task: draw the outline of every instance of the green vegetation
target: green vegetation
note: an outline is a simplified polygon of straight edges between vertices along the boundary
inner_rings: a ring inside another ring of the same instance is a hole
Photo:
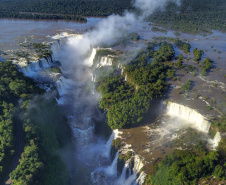
[[[189,79],[188,79],[185,84],[182,85],[179,93],[183,93],[187,91],[191,90],[192,86],[192,81]]]
[[[213,174],[216,175],[217,179],[225,180],[225,173],[226,171],[225,166],[221,165],[219,155],[217,151],[214,151],[207,154],[202,152],[194,152],[186,150],[176,150],[160,162],[158,166],[158,170],[156,174],[147,178],[146,184],[154,184],[158,185],[163,184],[181,184],[188,185],[197,184],[198,180],[202,177],[209,176]]]
[[[86,22],[86,20],[83,16],[107,16],[113,14],[122,14],[126,10],[134,10],[134,7],[132,6],[133,0],[116,0],[112,1],[108,0],[43,0],[36,1],[28,0],[2,0],[0,6],[0,17],[22,18],[39,19],[65,19]],[[197,0],[183,0],[182,5],[178,7],[173,3],[168,3],[165,11],[157,11],[151,16],[147,19],[156,25],[184,32],[200,33],[201,32],[211,32],[211,29],[226,30],[225,18],[226,16],[225,10],[226,2],[223,0],[201,0],[197,2]]]
[[[201,70],[202,68],[201,74],[204,76],[206,76],[208,71],[212,68],[212,61],[208,58],[206,58],[201,64]]]
[[[190,54],[190,50],[191,46],[190,44],[182,41],[178,39],[169,38],[169,40],[172,40],[176,46],[184,51],[185,53]]]
[[[11,104],[7,104],[6,102],[1,102],[1,113],[2,113],[0,117],[0,136],[1,134],[0,141],[0,175],[2,176],[3,173],[8,164],[7,163],[7,162],[13,155],[15,151],[14,150],[15,145],[14,138],[13,129],[14,131],[13,117],[15,110],[14,105],[10,103]]]
[[[168,177],[170,176],[169,174],[170,166],[168,165],[159,165],[158,168],[159,168],[158,171],[153,177],[150,175],[146,177],[146,181],[145,184],[150,185],[148,184],[153,185],[161,185],[165,184],[170,185],[181,185],[177,179],[173,177]]]
[[[194,151],[205,152],[205,146],[207,145],[207,141],[204,139],[206,138],[204,134],[202,134],[191,128],[188,128],[184,131],[186,132],[179,132],[180,137],[173,140],[171,144],[170,145],[174,147],[180,147],[184,149]]]
[[[176,72],[176,71],[177,70],[173,69],[174,70],[168,69],[166,75],[167,73],[167,77],[173,80],[176,80],[175,76],[174,78]]]
[[[193,53],[195,57],[195,61],[197,61],[201,60],[201,56],[204,54],[203,50],[201,50],[199,51],[196,47],[193,51]]]
[[[198,132],[191,128],[189,128],[184,131],[180,131],[180,137],[174,140],[167,143],[167,146],[174,147],[176,148],[181,147],[181,150],[176,149],[157,164],[157,168],[154,168],[152,172],[147,176],[145,184],[149,185],[156,184],[154,185],[170,184],[168,185],[180,184],[189,185],[198,184],[200,179],[213,178],[213,174],[216,180],[225,180],[226,174],[225,152],[226,150],[225,144],[226,142],[223,138],[218,148],[214,151],[210,151],[206,149],[207,142],[204,134],[202,135]]]
[[[151,30],[154,31],[163,32],[163,33],[167,34],[167,30],[156,27],[152,27]]]
[[[117,53],[114,51],[109,50],[111,49],[99,49],[101,50],[97,50],[96,53],[95,58],[93,60],[93,66],[96,67],[98,61],[99,62],[101,58],[101,57],[110,55],[114,55]]]
[[[130,151],[125,154],[121,154],[119,157],[119,160],[123,160],[125,162],[129,159],[131,158],[132,154],[132,152]]]
[[[117,71],[116,66],[103,66],[99,68],[95,68],[93,72],[94,75],[96,76],[95,81],[95,82],[99,82],[106,78],[111,77],[109,76],[113,76],[117,74]]]
[[[20,163],[14,171],[9,175],[15,185],[24,184],[30,185],[37,184],[57,184],[61,185],[67,183],[67,171],[65,166],[60,157],[56,151],[63,147],[66,143],[70,142],[70,129],[65,125],[66,119],[61,113],[53,96],[46,97],[46,95],[40,95],[44,92],[36,86],[37,84],[17,70],[17,67],[10,62],[0,62],[0,135],[0,171],[1,181],[3,181],[11,165],[12,161],[11,159],[14,157],[15,145],[14,141],[21,138],[15,138],[15,133],[20,131],[15,129],[16,124],[23,128],[25,139],[25,144],[24,151],[21,156]],[[17,135],[21,136],[23,133],[18,133]],[[23,143],[19,143],[23,148]]]
[[[99,1],[93,0],[42,0],[38,1],[26,0],[2,0],[0,6],[0,15],[3,17],[13,17],[15,18],[19,16],[23,18],[32,17],[44,18],[46,17],[59,19],[60,18],[79,21],[85,21],[85,18],[79,16],[106,16],[110,15],[114,13],[121,14],[126,9],[130,10],[132,8],[131,4],[131,0],[117,0],[113,1],[105,0],[97,0]],[[31,15],[35,12],[39,14]],[[18,12],[27,12],[22,14]]]
[[[24,52],[17,52],[16,55],[17,57],[21,57],[25,58],[29,56],[29,54]]]
[[[180,54],[178,58],[178,61],[174,64],[176,68],[181,69],[185,67],[183,64],[183,62],[184,58],[182,54]]]
[[[16,11],[17,12],[3,11],[1,9],[0,13],[0,17],[3,18],[15,18],[32,19],[44,19],[61,20],[59,19],[67,20],[83,22],[87,22],[87,19],[83,17],[74,15],[65,15],[53,14],[31,13],[33,12],[29,13],[30,12],[23,13]]]
[[[138,33],[133,33],[135,32],[129,34],[129,36],[130,40],[137,41],[141,38],[140,37]]]
[[[29,109],[25,109],[25,116],[23,120],[24,123],[23,126],[26,138],[25,141],[26,142],[24,150],[21,157],[20,163],[14,171],[10,174],[10,178],[13,180],[13,184],[53,184],[57,184],[61,185],[66,184],[68,180],[66,168],[62,160],[56,153],[56,151],[70,141],[67,135],[70,135],[70,131],[65,124],[67,120],[61,114],[58,105],[53,97],[39,97],[29,103],[28,106]]]
[[[144,50],[140,51],[136,58],[132,60],[129,64],[125,65],[124,76],[117,75],[117,73],[109,77],[102,80],[98,83],[98,91],[100,91],[102,95],[99,105],[101,109],[108,110],[107,115],[109,125],[112,129],[129,127],[138,123],[141,122],[145,114],[149,109],[153,98],[161,97],[168,86],[166,82],[166,76],[167,67],[163,63],[163,62],[171,60],[174,55],[173,45],[165,42],[163,42],[158,51],[154,51],[155,43],[149,43],[148,48]],[[152,58],[152,62],[147,62],[150,57]],[[125,82],[125,77],[127,79]]]
[[[190,50],[191,46],[190,44],[178,39],[178,38],[169,37],[165,37],[161,36],[162,37],[155,37],[154,35],[153,39],[157,41],[165,41],[167,40],[169,42],[173,42],[177,47],[185,52],[185,53],[190,54]]]
[[[122,141],[118,138],[114,140],[112,140],[112,145],[117,151],[122,145],[121,141],[122,143]]]
[[[179,36],[182,35],[178,32],[174,32],[175,36]]]
[[[218,120],[214,120],[212,123],[214,126],[218,128],[220,132],[226,132],[226,115],[224,115]]]
[[[211,32],[211,29],[215,29],[222,30],[226,31],[226,27],[225,20],[226,14],[225,10],[226,4],[225,0],[183,0],[181,6],[177,7],[172,3],[168,3],[168,5],[165,12],[157,12],[152,15],[149,20],[157,25],[161,26],[165,28],[169,28],[174,30],[178,30],[184,32],[200,33],[201,32]]]
[[[13,157],[14,151],[15,149],[14,134],[16,122],[18,122],[16,113],[18,112],[17,108],[17,101],[21,98],[28,96],[35,91],[39,91],[31,79],[25,77],[18,71],[16,66],[11,64],[11,62],[4,62],[4,63],[0,61],[0,136],[1,134],[0,141],[0,177],[4,173],[6,173],[5,168],[9,165],[11,165],[8,160]]]
[[[42,58],[46,58],[50,56],[51,56],[52,52],[50,48],[50,45],[42,43],[31,43],[27,45],[21,45],[24,47],[31,48],[29,49],[34,49],[35,51],[38,55],[40,59]],[[28,56],[27,54],[26,58]]]
[[[53,67],[50,68],[50,71],[56,73],[61,73],[61,69],[58,67],[53,66]]]

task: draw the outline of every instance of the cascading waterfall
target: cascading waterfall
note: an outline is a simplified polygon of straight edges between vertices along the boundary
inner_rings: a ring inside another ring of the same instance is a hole
[[[102,155],[107,158],[110,158],[112,145],[112,142],[114,138],[114,134],[113,131],[105,146],[103,151]]]
[[[65,78],[64,76],[61,76],[59,80],[57,81],[56,82],[56,87],[58,91],[59,95],[60,96],[61,96],[65,95],[68,89],[70,89],[71,85],[72,87],[74,83],[73,80]]]
[[[112,66],[113,61],[111,57],[109,56],[104,56],[100,58],[100,62],[98,62],[97,67],[98,68],[105,66]]]
[[[209,140],[209,142],[212,147],[212,149],[216,149],[216,148],[221,140],[221,136],[220,132],[217,132],[214,137],[214,138]]]
[[[140,174],[140,172],[144,165],[142,161],[138,155],[134,155],[136,156],[133,156],[125,162],[125,163],[124,167],[120,176],[116,182],[115,185],[132,185],[143,184],[145,181],[146,174],[142,171]],[[134,166],[131,170],[130,167],[130,162],[132,159],[134,163]],[[128,172],[130,173],[127,173]]]
[[[121,69],[121,75],[123,75],[125,67],[122,67],[124,66],[120,63],[119,62],[117,67],[120,69]]]
[[[117,152],[113,161],[111,165],[104,169],[104,172],[109,176],[113,177],[117,177],[117,170],[118,156],[118,152]]]
[[[36,72],[42,70],[40,69],[48,68],[53,63],[52,56],[48,56],[50,57],[43,58],[35,62],[31,62],[26,66],[20,68],[20,71],[24,73],[27,76],[33,76],[38,73]]]
[[[186,122],[189,122],[193,124],[191,126],[198,130],[202,132],[207,133],[209,132],[210,124],[206,119],[206,118],[199,113],[195,110],[188,107],[186,107],[186,106],[171,102],[168,102],[167,105],[166,110],[167,108],[167,114],[171,116],[183,118],[182,119],[186,120]]]
[[[93,74],[92,75],[92,79],[90,79],[94,82],[96,82],[96,80],[97,76]]]
[[[169,101],[167,104],[166,109],[166,113],[171,116],[174,117],[178,117],[186,121],[181,123],[187,125],[189,122],[189,126],[199,131],[204,133],[208,133],[210,128],[210,122],[208,122],[206,118],[195,110],[185,106],[172,102]],[[221,137],[220,132],[217,132],[214,138],[215,139],[210,139],[209,142],[211,146],[212,149],[215,149],[218,145],[219,141],[220,143]]]
[[[59,55],[62,45],[62,40],[58,40],[58,41],[51,45],[51,49],[54,62],[55,61],[59,61]]]
[[[118,181],[116,182],[119,184],[124,184],[124,183],[128,177],[127,176],[127,171],[132,170],[130,169],[129,168],[129,167],[131,159],[128,159],[125,163],[125,164],[120,177]],[[128,174],[128,176],[131,176],[131,174]]]
[[[141,173],[141,170],[144,166],[144,164],[139,155],[132,155],[125,163],[124,167],[120,176],[116,182],[115,185],[121,184],[126,185],[132,185],[143,184],[145,181],[146,174],[142,171]],[[120,148],[119,152],[122,153],[127,154],[125,153],[130,152],[134,153],[134,152],[131,148],[130,150],[130,145],[127,145],[126,142],[124,146]],[[123,132],[117,129],[113,131],[114,135],[114,139],[121,138],[122,138],[121,135]],[[132,159],[133,161],[133,166],[132,170],[130,167],[130,163]],[[130,173],[127,173],[128,172]]]
[[[105,66],[112,66],[113,62],[113,56],[109,55],[107,56],[101,56],[96,63],[95,67],[98,68]],[[90,64],[91,67],[93,64],[94,59],[98,50],[101,50],[98,48],[93,48],[90,56],[87,60],[88,62],[88,64]]]
[[[93,65],[93,61],[96,55],[97,50],[98,49],[94,48],[93,47],[91,55],[88,60],[91,65]]]

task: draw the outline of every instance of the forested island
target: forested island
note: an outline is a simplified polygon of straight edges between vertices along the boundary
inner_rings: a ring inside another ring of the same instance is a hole
[[[167,89],[166,76],[167,67],[162,63],[169,60],[174,56],[174,51],[172,45],[164,42],[156,53],[154,50],[155,45],[154,43],[150,43],[147,48],[140,52],[136,58],[127,65],[125,66],[124,75],[123,77],[111,76],[102,80],[100,80],[98,89],[103,96],[100,102],[100,108],[103,109],[108,110],[107,116],[109,126],[113,129],[129,127],[142,121],[143,117],[147,112],[151,106],[151,101],[153,98],[162,97],[163,91]],[[148,62],[147,59],[153,57],[152,62]]]

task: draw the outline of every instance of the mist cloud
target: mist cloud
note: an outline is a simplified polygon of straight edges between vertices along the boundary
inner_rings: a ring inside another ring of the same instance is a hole
[[[178,5],[179,7],[181,3],[181,0],[135,0],[134,5],[134,7],[140,10],[142,14],[142,15],[144,18],[151,15],[151,14],[155,12],[153,11],[160,10],[164,10],[164,9],[168,2],[172,2]]]
[[[64,61],[70,61],[66,63],[71,65],[78,64],[82,64],[91,66],[92,65],[89,60],[83,60],[84,56],[93,48],[91,47],[97,47],[101,44],[112,44],[122,37],[124,32],[128,31],[130,26],[134,25],[138,22],[142,22],[146,17],[152,14],[155,10],[164,9],[168,2],[173,2],[180,6],[180,0],[134,0],[133,6],[142,12],[139,16],[132,12],[125,11],[123,15],[112,15],[100,21],[97,25],[95,29],[85,34],[82,39],[72,38],[68,39],[67,45],[61,55]]]

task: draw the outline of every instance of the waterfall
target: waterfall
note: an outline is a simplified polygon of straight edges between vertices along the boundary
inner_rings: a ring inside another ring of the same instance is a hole
[[[143,184],[145,181],[146,174],[142,171],[141,173],[141,170],[144,166],[144,164],[139,155],[133,155],[126,161],[121,174],[120,177],[118,177],[114,184],[115,185],[122,185],[120,184],[127,185],[132,185]],[[118,153],[122,154],[126,154],[129,152],[135,153],[134,152],[130,147],[132,146],[125,143],[124,144],[119,150]],[[118,130],[119,129],[115,129],[114,131],[113,129],[114,139],[121,138],[123,137],[121,136],[123,132]],[[134,164],[132,170],[130,167],[130,163],[132,159]]]
[[[66,39],[65,37],[64,39],[58,40],[52,44],[51,43],[52,58],[54,61],[59,61],[59,58],[62,46],[63,46],[65,45],[67,40]]]
[[[137,155],[136,154],[133,158],[134,162],[134,166],[132,170],[133,171],[133,173],[129,173],[129,176],[126,175],[127,170],[131,170],[129,167],[129,166],[131,159],[128,159],[126,162],[121,175],[119,179],[116,183],[116,184],[131,185],[143,184],[145,181],[146,174],[142,171],[138,177],[138,174],[143,167],[144,165],[140,159],[141,158]]]
[[[140,156],[136,155],[134,157],[134,165],[133,172],[137,173],[142,169],[144,165],[140,158]]]
[[[167,105],[166,110],[167,108],[167,114],[171,116],[183,118],[182,119],[186,120],[186,122],[188,122],[192,123],[192,127],[193,127],[199,131],[206,133],[210,132],[209,131],[210,125],[210,123],[206,120],[207,119],[195,110],[188,107],[186,107],[186,106],[171,102],[168,102]]]
[[[211,146],[212,149],[215,150],[221,140],[221,136],[220,132],[217,132],[214,137],[214,138],[209,140],[209,142]]]
[[[107,175],[117,177],[117,170],[118,156],[118,152],[117,152],[113,161],[111,165],[106,168],[104,169],[106,170],[104,170]]]
[[[108,56],[104,56],[100,58],[100,62],[97,64],[97,68],[99,68],[105,66],[112,66],[112,62],[113,64],[112,59],[112,58]]]
[[[171,102],[168,102],[167,104],[166,111],[167,109],[167,114],[174,117],[178,117],[186,121],[182,122],[182,126],[188,125],[188,123],[190,123],[189,126],[201,132],[207,133],[209,132],[210,124],[211,126],[210,122],[208,122],[206,118],[195,110],[180,104],[175,103]],[[221,135],[220,132],[217,132],[214,138],[215,139],[209,139],[208,141],[211,146],[212,149],[215,149],[218,145],[221,139]]]
[[[64,93],[65,95],[65,88],[64,83],[65,79],[63,75],[56,83],[56,86],[59,94],[61,97]]]
[[[125,67],[122,67],[124,66],[120,63],[119,62],[117,67],[120,69],[121,69],[121,75],[123,75]]]
[[[113,62],[113,56],[107,55],[109,56],[101,56],[96,63],[95,67],[98,68],[105,66],[112,66]],[[93,61],[99,48],[95,49],[97,48],[93,48],[92,51],[91,55],[90,56],[85,62],[86,63],[90,66],[94,65],[93,64]]]
[[[123,184],[124,185],[132,185],[136,184],[134,185],[138,184],[136,182],[137,175],[135,173],[130,176],[129,177]]]
[[[112,145],[112,141],[114,138],[114,134],[113,131],[105,146],[103,149],[104,149],[102,155],[107,158],[110,158]]]
[[[123,75],[124,69],[121,69],[121,75]]]
[[[107,112],[107,110],[105,110],[101,117],[101,120],[103,120]]]
[[[62,96],[66,94],[68,89],[70,89],[74,84],[73,80],[69,79],[67,79],[63,76],[59,77],[61,78],[56,82],[56,87],[60,96]]]
[[[94,82],[96,82],[97,75],[92,74],[92,79],[90,79]]]
[[[136,181],[139,183],[137,184],[144,184],[146,176],[145,172],[143,170],[139,176]]]
[[[93,61],[96,55],[97,50],[98,49],[94,48],[93,47],[91,55],[88,60],[88,62],[90,65],[91,67],[93,65]]]
[[[127,73],[125,76],[125,81],[127,81]]]
[[[124,184],[125,180],[126,182],[127,176],[127,171],[129,170],[129,166],[131,159],[128,159],[125,163],[125,164],[120,177],[119,180],[117,180],[116,184]],[[131,175],[130,173],[129,177]]]
[[[52,63],[52,59],[51,56],[48,57],[40,59],[37,61],[33,62],[33,61],[29,63],[29,64],[25,66],[20,68],[20,71],[24,73],[26,76],[30,76],[31,77],[37,75],[37,72],[41,70],[42,69],[50,67]]]

